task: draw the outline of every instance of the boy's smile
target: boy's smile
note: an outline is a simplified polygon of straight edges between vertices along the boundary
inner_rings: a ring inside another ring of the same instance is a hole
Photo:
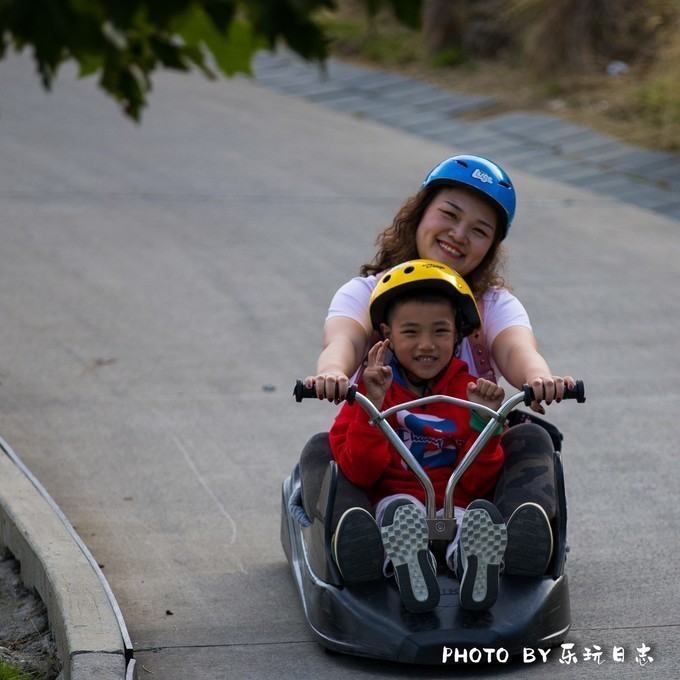
[[[453,355],[456,340],[455,315],[451,306],[448,302],[412,301],[396,302],[390,315],[389,324],[383,324],[382,330],[385,338],[390,340],[391,348],[398,361],[405,370],[407,382],[412,377],[420,381],[428,381],[438,376],[448,365]]]

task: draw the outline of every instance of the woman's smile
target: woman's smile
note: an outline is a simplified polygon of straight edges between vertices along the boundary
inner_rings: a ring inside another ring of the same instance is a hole
[[[463,276],[472,272],[482,261],[493,244],[498,224],[498,217],[494,208],[484,199],[469,190],[456,187],[444,187],[435,196],[425,211],[416,232],[416,244],[419,257],[439,261],[450,266]]]

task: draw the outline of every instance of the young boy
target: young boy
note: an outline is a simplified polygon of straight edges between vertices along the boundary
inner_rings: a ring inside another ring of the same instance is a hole
[[[371,298],[370,312],[372,325],[384,338],[371,348],[359,388],[380,411],[428,394],[442,394],[467,400],[497,410],[504,398],[503,388],[487,380],[473,378],[455,352],[463,338],[482,324],[472,293],[460,276],[440,263],[419,259],[399,265],[382,277]],[[334,458],[349,481],[365,489],[374,508],[375,519],[359,507],[348,510],[340,520],[333,541],[334,556],[342,575],[353,573],[352,561],[357,538],[366,546],[381,543],[392,566],[405,607],[414,612],[429,611],[438,605],[439,595],[434,557],[429,553],[423,487],[359,405],[344,405],[328,435]],[[456,515],[460,522],[459,536],[447,547],[447,565],[459,575],[461,605],[468,610],[489,609],[497,598],[499,572],[507,541],[507,528],[499,512],[486,498],[491,497],[503,462],[499,428],[455,488]],[[488,421],[474,411],[450,404],[436,403],[397,413],[389,421],[433,482],[438,509],[443,508],[445,488],[452,472]]]

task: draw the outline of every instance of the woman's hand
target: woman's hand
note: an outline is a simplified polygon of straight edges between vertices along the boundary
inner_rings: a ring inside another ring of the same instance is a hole
[[[572,376],[550,376],[538,376],[527,379],[526,382],[533,390],[534,394],[537,398],[531,405],[531,409],[540,414],[545,414],[545,410],[541,404],[544,401],[546,405],[550,405],[554,401],[558,404],[562,399],[566,388],[574,389],[576,382]]]
[[[338,403],[346,398],[350,385],[350,381],[348,377],[340,371],[329,370],[322,374],[313,376],[308,376],[304,381],[307,388],[315,388],[319,399],[321,400],[326,399],[331,402]]]
[[[346,398],[350,385],[350,378],[358,368],[364,358],[368,342],[366,331],[361,325],[352,319],[344,317],[335,317],[328,320],[324,326],[324,348],[317,362],[316,374],[305,378],[305,385],[309,388],[315,388],[319,399],[327,399],[332,402],[338,403]]]
[[[363,373],[362,377],[364,384],[366,396],[374,405],[379,410],[381,410],[384,398],[393,380],[393,376],[392,367],[384,365],[386,354],[389,348],[389,340],[382,340],[375,344],[369,351],[367,359],[367,365]]]

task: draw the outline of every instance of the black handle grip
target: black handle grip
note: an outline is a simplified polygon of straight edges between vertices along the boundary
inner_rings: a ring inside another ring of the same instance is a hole
[[[579,403],[583,403],[586,401],[584,384],[582,380],[577,380],[573,389],[569,389],[566,385],[564,392],[563,399],[575,399]],[[533,390],[529,385],[525,384],[523,387],[524,395],[524,401],[525,405],[530,406],[535,399]]]
[[[297,380],[293,393],[297,402],[301,402],[303,399],[312,398],[318,398],[316,388],[307,388],[302,380]],[[353,404],[357,388],[356,385],[351,385],[347,393],[346,400],[350,405]]]

